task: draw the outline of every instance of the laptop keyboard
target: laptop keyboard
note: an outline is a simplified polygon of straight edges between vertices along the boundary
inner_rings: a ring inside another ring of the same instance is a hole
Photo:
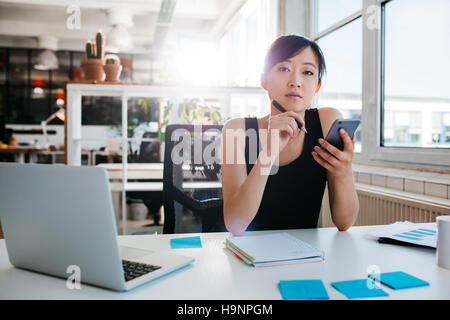
[[[148,264],[140,263],[135,262],[126,260],[122,260],[123,269],[124,271],[125,281],[129,281],[159,269],[162,267]]]

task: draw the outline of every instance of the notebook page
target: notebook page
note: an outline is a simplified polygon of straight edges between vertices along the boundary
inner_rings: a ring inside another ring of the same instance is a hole
[[[235,246],[239,248],[252,258],[253,263],[262,262],[297,259],[302,258],[306,258],[318,256],[323,256],[323,253],[307,243],[296,238],[286,233],[274,233],[262,235],[230,237],[228,240]]]

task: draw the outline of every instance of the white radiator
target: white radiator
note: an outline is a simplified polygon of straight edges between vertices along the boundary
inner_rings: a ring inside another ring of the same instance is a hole
[[[422,222],[435,222],[437,216],[450,214],[450,206],[446,200],[440,201],[435,201],[425,196],[408,194],[382,188],[357,184],[357,192],[360,204],[360,208],[357,220],[354,225],[356,226],[389,224],[398,221],[407,221],[419,223]],[[334,225],[331,219],[328,197],[328,191],[326,188],[322,204],[322,208],[321,215],[319,219],[319,227],[333,227]]]

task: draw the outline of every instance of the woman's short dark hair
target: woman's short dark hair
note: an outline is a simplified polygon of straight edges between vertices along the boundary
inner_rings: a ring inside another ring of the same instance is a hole
[[[284,61],[296,55],[301,51],[307,47],[310,47],[316,55],[318,62],[318,78],[321,82],[326,70],[325,60],[322,51],[318,45],[313,41],[301,36],[295,35],[284,35],[286,36],[281,36],[274,41],[267,52],[264,64],[264,74],[267,74],[273,66],[280,62]]]

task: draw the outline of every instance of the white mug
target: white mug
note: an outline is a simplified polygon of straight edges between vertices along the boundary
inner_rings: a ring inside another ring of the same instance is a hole
[[[437,248],[436,259],[437,265],[443,268],[450,269],[450,215],[445,216],[439,216],[436,218],[437,228]]]

